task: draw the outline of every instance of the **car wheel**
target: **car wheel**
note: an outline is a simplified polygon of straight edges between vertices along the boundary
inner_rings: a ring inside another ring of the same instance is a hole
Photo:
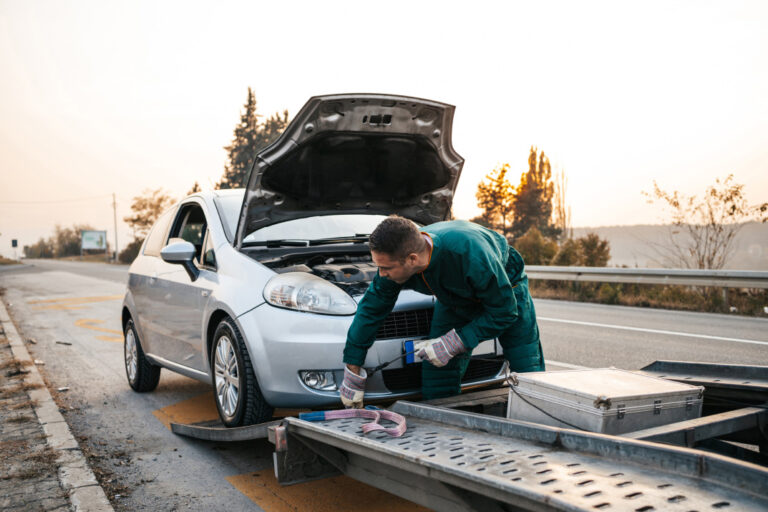
[[[154,390],[158,384],[160,376],[161,368],[149,362],[144,353],[136,330],[133,321],[129,320],[126,324],[124,330],[124,358],[127,378],[132,389],[138,392],[146,392]]]
[[[228,427],[244,426],[268,421],[272,417],[273,409],[266,401],[261,394],[244,341],[235,323],[229,319],[225,319],[220,322],[214,334],[212,354],[212,377],[217,408],[222,422]]]

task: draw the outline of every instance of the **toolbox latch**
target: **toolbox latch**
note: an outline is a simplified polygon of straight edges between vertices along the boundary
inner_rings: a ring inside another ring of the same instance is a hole
[[[687,411],[688,411],[692,410],[693,406],[693,398],[691,397],[686,397],[685,402],[686,402],[685,409]]]
[[[620,420],[624,418],[625,414],[625,408],[626,410],[625,404],[621,404],[617,405],[617,419],[619,419]]]
[[[654,400],[653,409],[653,414],[656,415],[660,415],[661,413],[661,400]]]

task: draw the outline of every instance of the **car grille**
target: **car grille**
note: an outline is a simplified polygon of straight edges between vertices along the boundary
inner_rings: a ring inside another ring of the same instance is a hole
[[[411,391],[421,389],[421,363],[409,365],[402,369],[383,370],[382,375],[385,386],[392,392]],[[491,378],[500,372],[504,362],[503,356],[498,356],[498,360],[487,360],[489,359],[478,360],[474,359],[470,361],[468,368],[462,379],[462,383]]]
[[[390,313],[377,333],[376,339],[409,338],[414,338],[428,335],[429,333],[433,312],[433,308],[394,312]]]

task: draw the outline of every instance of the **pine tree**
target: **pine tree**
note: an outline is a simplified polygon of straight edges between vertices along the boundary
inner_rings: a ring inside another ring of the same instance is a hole
[[[224,148],[228,153],[227,162],[225,166],[224,173],[216,188],[224,189],[229,188],[238,188],[246,186],[256,153],[276,140],[288,124],[288,111],[284,111],[282,115],[274,114],[263,123],[259,123],[257,111],[257,104],[253,90],[249,86],[246,102],[239,122],[235,129],[232,143]]]
[[[551,221],[552,215],[552,201],[554,194],[554,185],[551,180],[552,176],[550,163],[543,151],[539,153],[536,147],[531,147],[528,162],[529,170],[521,175],[521,180],[515,191],[513,207],[513,220],[511,231],[515,238],[519,237],[528,232],[530,228],[535,227],[546,237],[555,237],[561,232]]]

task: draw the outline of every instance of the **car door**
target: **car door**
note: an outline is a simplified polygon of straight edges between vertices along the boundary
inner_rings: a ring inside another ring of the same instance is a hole
[[[167,243],[182,240],[192,243],[196,249],[195,264],[200,271],[199,277],[193,282],[181,265],[160,261],[156,278],[150,294],[155,308],[153,312],[155,331],[161,337],[159,356],[169,361],[200,372],[207,372],[204,362],[203,351],[203,320],[204,312],[217,278],[214,258],[210,247],[208,221],[210,217],[204,204],[198,200],[192,199],[181,205],[169,233]]]
[[[163,263],[159,253],[166,243],[171,222],[174,220],[176,209],[174,208],[163,213],[154,224],[143,246],[142,252],[133,263],[129,277],[129,287],[132,293],[135,309],[135,321],[140,330],[142,347],[145,352],[151,355],[158,354],[161,348],[161,340],[156,323],[159,316],[155,314],[156,305],[153,299],[153,287],[157,278],[159,265]]]

